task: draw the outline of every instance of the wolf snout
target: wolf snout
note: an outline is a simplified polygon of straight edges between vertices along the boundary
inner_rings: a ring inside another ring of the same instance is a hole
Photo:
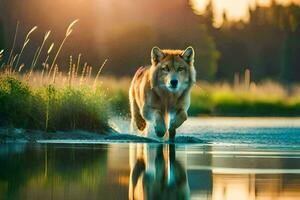
[[[171,80],[170,83],[170,84],[172,88],[176,88],[178,84],[178,80],[174,79],[175,80]]]

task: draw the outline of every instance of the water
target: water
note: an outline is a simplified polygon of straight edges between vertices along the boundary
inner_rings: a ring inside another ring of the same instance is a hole
[[[155,142],[141,143],[138,136],[129,143],[131,138],[124,140],[123,136],[95,141],[49,141],[45,143],[25,144],[27,143],[1,144],[0,149],[0,199],[126,199],[130,198],[141,199],[146,196],[153,199],[206,199],[224,200],[263,199],[299,199],[300,195],[300,123],[298,118],[286,119],[259,119],[255,118],[247,119],[232,118],[226,119],[215,118],[211,119],[190,119],[180,130],[183,143],[169,144]],[[185,138],[194,138],[205,141],[198,143],[188,143],[192,140]]]

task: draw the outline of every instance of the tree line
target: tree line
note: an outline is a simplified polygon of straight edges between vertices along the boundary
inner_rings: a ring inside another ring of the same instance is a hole
[[[221,54],[217,61],[217,69],[213,79],[232,79],[234,72],[241,72],[249,68],[255,80],[273,79],[287,83],[300,81],[300,8],[297,4],[292,4],[285,6],[277,3],[273,0],[270,6],[261,6],[258,4],[253,8],[249,7],[249,21],[245,22],[241,21],[229,21],[225,12],[223,15],[223,22],[221,26],[217,28],[213,27],[214,19],[215,21],[212,1],[207,5],[205,13],[200,16],[202,22],[207,28],[214,39],[216,46],[215,50]]]

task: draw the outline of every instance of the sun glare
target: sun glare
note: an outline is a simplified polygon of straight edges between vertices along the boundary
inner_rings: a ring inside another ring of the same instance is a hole
[[[233,20],[248,20],[248,9],[250,5],[251,7],[255,6],[257,2],[260,5],[268,5],[273,1],[271,0],[220,0],[212,0],[214,6],[215,16],[215,23],[216,27],[221,25],[223,21],[223,16],[222,18],[224,11],[226,14],[228,19]],[[190,0],[191,4],[197,13],[201,14],[210,0]],[[300,0],[278,0],[276,1],[282,4],[287,4],[293,2],[299,4],[300,4]]]

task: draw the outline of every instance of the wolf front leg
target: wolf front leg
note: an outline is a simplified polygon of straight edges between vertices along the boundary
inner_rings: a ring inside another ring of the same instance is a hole
[[[155,111],[154,114],[155,124],[154,128],[155,128],[156,135],[159,137],[163,137],[165,135],[166,131],[166,127],[165,120],[161,111]]]
[[[153,123],[156,135],[159,137],[163,137],[165,135],[166,131],[166,126],[165,121],[163,115],[163,114],[160,110],[147,107],[144,107],[143,110],[143,115],[145,119],[151,123]]]
[[[183,110],[179,110],[176,114],[174,118],[172,120],[171,118],[170,124],[169,131],[168,129],[169,135],[169,139],[173,140],[175,137],[176,133],[176,129],[183,124],[183,122],[187,120],[187,112]]]

